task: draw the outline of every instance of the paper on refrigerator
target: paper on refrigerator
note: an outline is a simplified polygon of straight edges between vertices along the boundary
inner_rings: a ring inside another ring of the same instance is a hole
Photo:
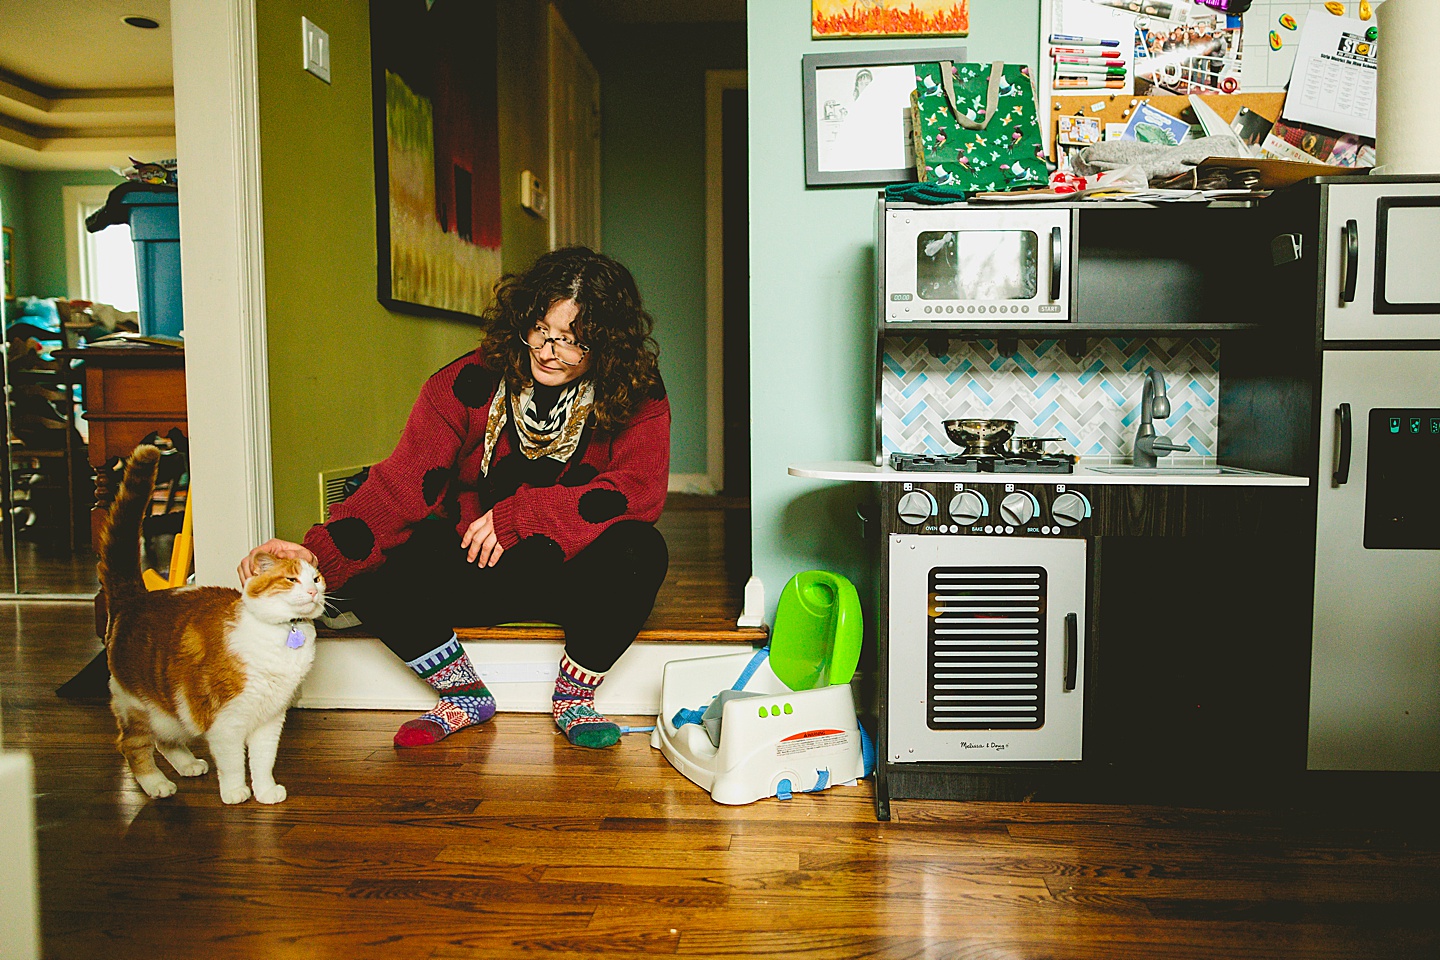
[[[1284,119],[1372,138],[1376,135],[1377,42],[1366,38],[1371,24],[1354,18],[1336,17],[1324,11],[1310,13],[1304,23],[1283,113]]]

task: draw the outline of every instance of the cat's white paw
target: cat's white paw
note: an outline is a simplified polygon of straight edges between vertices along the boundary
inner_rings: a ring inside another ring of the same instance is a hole
[[[177,785],[162,774],[157,773],[138,779],[139,785],[150,798],[157,799],[172,796],[177,792]]]
[[[247,786],[242,784],[237,786],[229,788],[222,787],[220,792],[222,801],[226,804],[236,804],[243,803],[251,797],[251,789]]]
[[[262,804],[277,804],[284,801],[287,797],[287,792],[285,787],[279,784],[275,784],[267,788],[259,790],[255,793],[255,799]]]
[[[183,761],[178,764],[174,764],[175,769],[178,774],[185,777],[195,777],[203,775],[207,773],[209,769],[209,765],[205,760],[198,758],[192,758],[188,761]]]

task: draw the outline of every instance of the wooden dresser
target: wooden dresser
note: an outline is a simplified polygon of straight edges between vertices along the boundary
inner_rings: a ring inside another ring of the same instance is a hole
[[[98,544],[99,529],[113,497],[116,475],[108,468],[115,458],[127,457],[134,447],[153,432],[164,435],[174,428],[188,435],[184,357],[183,349],[140,345],[120,347],[93,347],[55,352],[58,358],[83,361],[85,419],[89,423],[88,461],[95,470],[95,502],[91,511],[92,543]],[[103,595],[97,598],[97,632],[103,635],[105,622]]]
[[[92,542],[98,542],[98,527],[112,499],[114,478],[107,466],[117,457],[125,457],[146,437],[155,431],[163,435],[177,427],[183,435],[187,430],[186,390],[183,349],[135,346],[58,351],[56,356],[83,361],[85,418],[89,424],[88,459],[96,471],[95,502],[91,515]]]

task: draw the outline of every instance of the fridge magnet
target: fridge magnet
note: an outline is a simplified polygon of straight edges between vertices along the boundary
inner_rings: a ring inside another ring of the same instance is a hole
[[[812,0],[812,39],[822,39],[969,36],[969,0]]]
[[[1279,21],[1280,25],[1285,29],[1293,31],[1298,29],[1298,23],[1296,19],[1292,14],[1287,13],[1280,16]]]

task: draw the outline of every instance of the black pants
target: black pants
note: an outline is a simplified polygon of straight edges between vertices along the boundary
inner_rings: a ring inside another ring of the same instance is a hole
[[[495,567],[481,567],[467,561],[458,535],[448,522],[433,517],[419,524],[405,543],[391,551],[382,567],[349,580],[338,592],[337,606],[353,610],[401,660],[411,661],[449,641],[455,626],[487,626],[518,621],[541,621],[559,624],[565,631],[567,655],[585,670],[598,673],[607,672],[632,642],[649,615],[668,568],[668,551],[663,537],[651,524],[625,520],[608,527],[591,545],[567,562],[553,542],[525,541],[504,552]]]

